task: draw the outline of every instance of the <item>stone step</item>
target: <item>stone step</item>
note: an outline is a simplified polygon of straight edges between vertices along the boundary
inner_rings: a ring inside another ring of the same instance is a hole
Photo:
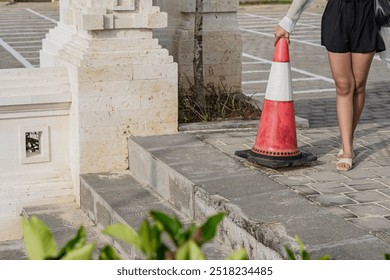
[[[41,68],[15,69],[6,69],[0,70],[0,105],[3,106],[27,105],[36,104],[49,104],[70,103],[71,99],[70,85],[66,68],[56,67],[45,67]]]
[[[14,240],[4,241],[0,242],[0,260],[26,260],[27,258],[25,250],[25,245],[23,240],[19,239],[20,240]]]
[[[48,204],[75,201],[75,195],[72,180],[69,174],[63,171],[53,172],[37,172],[33,174],[15,175],[3,176],[0,185],[0,192],[1,196],[0,207],[0,217],[5,217],[20,216],[23,207],[28,206]]]
[[[153,190],[180,211],[195,220],[199,220],[217,212],[223,212],[227,215],[220,228],[220,239],[230,247],[236,249],[245,247],[250,259],[281,259],[286,257],[285,246],[296,249],[296,245],[292,237],[287,234],[285,228],[278,223],[271,222],[269,223],[249,218],[237,205],[223,196],[222,188],[234,195],[261,191],[265,187],[269,189],[278,187],[277,183],[271,181],[267,182],[257,176],[257,172],[249,169],[195,138],[184,134],[165,135],[146,137],[130,137],[129,142],[129,169],[142,184],[150,186]],[[246,176],[248,180],[241,180]],[[262,183],[269,185],[262,187]]]
[[[0,69],[0,82],[7,81],[12,81],[18,82],[22,80],[34,80],[41,81],[48,77],[57,78],[67,80],[68,75],[67,68],[63,67],[42,67],[40,68],[22,68],[4,69]]]
[[[54,85],[30,87],[25,86],[10,88],[0,88],[0,105],[4,106],[25,105],[37,104],[60,103],[71,103],[70,84],[60,84]]]
[[[160,197],[143,185],[136,181],[132,175],[128,173],[115,174],[109,173],[104,173],[100,174],[84,174],[81,178],[81,192],[80,197],[81,208],[86,212],[88,216],[98,227],[102,229],[108,225],[119,222],[129,225],[137,230],[143,221],[148,217],[148,213],[152,210],[161,211],[170,215],[177,216],[183,224],[188,224],[192,221],[187,218],[181,213],[177,211]],[[208,259],[224,259],[232,251],[217,239],[209,243],[203,248]],[[126,259],[142,259],[143,257],[138,251],[122,242],[113,241],[113,245]]]
[[[5,69],[0,70],[0,105],[15,105],[36,104],[59,103],[69,103],[71,100],[70,87],[67,69],[62,67],[45,67],[41,68]]]
[[[75,236],[80,226],[83,225],[85,229],[87,237],[87,243],[95,242],[96,248],[100,248],[109,243],[108,240],[77,205],[77,204],[73,202],[62,203],[47,205],[42,205],[25,207],[23,210],[22,216],[28,218],[36,216],[44,222],[50,229],[57,243],[58,248],[61,248],[70,239]],[[0,260],[9,260],[26,259],[25,245],[23,240],[13,240],[0,242]],[[97,249],[95,253],[95,259],[97,256]]]

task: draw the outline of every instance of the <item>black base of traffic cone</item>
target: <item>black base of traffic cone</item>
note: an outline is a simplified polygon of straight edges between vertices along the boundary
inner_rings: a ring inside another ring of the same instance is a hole
[[[277,168],[287,167],[298,166],[304,165],[317,160],[317,157],[311,153],[303,151],[302,150],[300,155],[291,157],[277,157],[261,155],[253,152],[252,150],[243,150],[237,151],[234,154],[256,164],[276,169]]]

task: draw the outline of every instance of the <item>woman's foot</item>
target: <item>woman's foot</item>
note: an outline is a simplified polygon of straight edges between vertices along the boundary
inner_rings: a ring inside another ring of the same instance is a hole
[[[353,163],[353,159],[351,158],[346,158],[343,157],[339,158],[336,164],[336,170],[341,171],[347,172],[348,171],[352,169]]]

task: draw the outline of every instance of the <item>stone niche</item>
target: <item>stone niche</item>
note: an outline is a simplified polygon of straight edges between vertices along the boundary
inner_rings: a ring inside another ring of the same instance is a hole
[[[203,41],[203,52],[205,83],[217,86],[222,84],[229,88],[236,90],[241,90],[241,62],[242,42],[237,20],[237,13],[239,6],[239,0],[204,0]],[[167,48],[173,56],[178,65],[179,75],[179,81],[185,88],[188,84],[186,76],[193,82],[194,27],[195,11],[195,0],[154,0],[153,3],[161,8],[161,10],[168,13],[168,28],[161,30],[156,30],[155,35],[159,40],[163,47]]]

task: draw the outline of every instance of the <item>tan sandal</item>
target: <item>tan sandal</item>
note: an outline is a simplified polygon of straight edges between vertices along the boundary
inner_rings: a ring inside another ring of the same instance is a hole
[[[342,148],[340,148],[338,153],[336,157],[338,159],[342,158],[342,157],[344,153]]]
[[[353,159],[351,158],[341,158],[337,161],[336,166],[336,170],[341,171],[347,172],[348,171],[352,169],[353,163]],[[340,165],[343,164],[343,165],[341,168]]]
[[[338,160],[341,159],[344,153],[343,149],[341,148],[340,148],[338,153],[336,157]],[[356,156],[354,152],[352,152],[352,160],[355,161]]]

